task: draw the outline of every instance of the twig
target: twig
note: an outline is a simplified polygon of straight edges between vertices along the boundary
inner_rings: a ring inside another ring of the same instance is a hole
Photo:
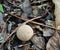
[[[2,48],[3,44],[15,33],[17,31],[18,27],[16,29],[12,31],[12,32],[6,39],[1,45],[0,48]]]
[[[43,26],[48,27],[56,30],[59,30],[55,28],[44,24],[33,21],[30,21],[30,23],[32,23]],[[26,21],[30,19],[28,19],[22,18],[12,14],[9,15],[14,16],[20,19]]]

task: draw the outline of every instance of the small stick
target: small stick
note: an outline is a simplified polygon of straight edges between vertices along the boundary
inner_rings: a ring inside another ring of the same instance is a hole
[[[55,30],[59,30],[55,28],[44,24],[33,21],[30,21],[30,23],[32,23],[43,26],[51,28]],[[30,20],[28,19],[22,18],[12,14],[9,15],[14,16],[25,21]]]

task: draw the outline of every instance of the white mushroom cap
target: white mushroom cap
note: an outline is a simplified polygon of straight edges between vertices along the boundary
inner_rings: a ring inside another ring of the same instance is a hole
[[[17,34],[18,39],[22,40],[23,41],[27,41],[31,39],[33,35],[33,29],[28,25],[22,25],[22,27],[21,25],[19,29],[18,29],[16,34]]]

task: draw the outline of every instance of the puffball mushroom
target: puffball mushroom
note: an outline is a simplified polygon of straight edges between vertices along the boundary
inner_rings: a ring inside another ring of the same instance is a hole
[[[28,25],[23,25],[19,27],[16,34],[17,34],[18,39],[20,39],[22,41],[27,41],[31,39],[34,34],[33,33],[33,29]]]
[[[56,19],[56,28],[60,30],[60,0],[52,0],[55,5],[55,11],[54,13],[56,17],[55,21]]]

